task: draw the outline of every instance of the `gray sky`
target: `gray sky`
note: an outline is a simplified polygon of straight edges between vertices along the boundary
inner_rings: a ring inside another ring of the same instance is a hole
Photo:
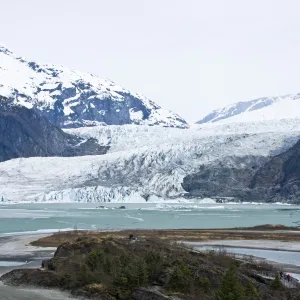
[[[111,79],[117,83],[135,92],[142,93],[164,107],[172,110],[190,121],[196,121],[211,110],[234,102],[248,100],[263,96],[287,94],[300,92],[300,0],[294,0],[168,0],[16,0],[0,0],[0,43],[18,54],[40,62],[49,62],[96,74],[102,77]]]

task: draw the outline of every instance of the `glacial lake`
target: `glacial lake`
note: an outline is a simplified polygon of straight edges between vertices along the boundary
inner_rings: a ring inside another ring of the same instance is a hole
[[[40,204],[4,204],[0,205],[0,235],[13,234],[21,234],[25,232],[36,233],[77,229],[96,230],[94,229],[107,230],[130,229],[160,229],[183,228],[189,229],[198,228],[226,228],[252,226],[264,224],[281,224],[289,226],[293,226],[300,225],[300,206],[281,205],[275,204],[270,205],[266,204],[213,204],[191,203],[168,204],[164,203],[157,204],[153,203],[141,204],[106,203],[42,203]],[[105,205],[105,209],[96,207],[101,205]],[[123,205],[127,208],[125,209],[117,209]]]

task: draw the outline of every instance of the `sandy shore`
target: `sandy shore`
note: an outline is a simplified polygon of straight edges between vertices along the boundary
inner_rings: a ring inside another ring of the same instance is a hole
[[[50,234],[38,235],[26,235],[20,236],[22,235],[10,236],[0,237],[0,260],[4,258],[15,257],[28,257],[26,258],[42,256],[44,254],[48,256],[56,251],[56,247],[41,247],[31,246],[30,243],[40,238],[43,238]]]
[[[12,236],[0,237],[0,276],[5,273],[17,268],[39,268],[41,265],[41,260],[45,258],[52,257],[57,247],[35,247],[28,245],[33,241],[46,236],[45,234],[43,235],[38,235]],[[39,300],[55,300],[72,299],[68,293],[63,293],[59,291],[52,290],[25,288],[17,288],[3,285],[0,281],[0,300],[30,300],[34,299]],[[5,266],[6,263],[14,264],[14,262],[25,263],[17,266]]]
[[[5,273],[13,269],[18,268],[33,268],[40,267],[41,263],[41,260],[53,256],[56,249],[55,247],[46,247],[48,248],[40,247],[35,247],[30,245],[31,242],[39,238],[45,237],[47,235],[29,235],[21,236],[12,236],[0,237],[0,275]]]

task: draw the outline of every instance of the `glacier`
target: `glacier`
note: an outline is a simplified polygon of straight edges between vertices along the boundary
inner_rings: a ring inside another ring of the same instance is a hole
[[[126,125],[120,126],[100,126],[70,129],[64,129],[69,133],[85,138],[93,137],[97,139],[100,144],[110,146],[107,154],[99,156],[70,157],[26,158],[19,158],[0,163],[0,193],[7,201],[54,202],[145,202],[154,199],[161,201],[173,199],[181,199],[185,194],[182,184],[183,179],[186,175],[198,172],[202,166],[214,166],[220,163],[229,166],[242,168],[248,165],[260,166],[271,157],[288,149],[298,141],[300,134],[300,119],[285,119],[280,122],[270,121],[248,123],[212,124],[199,125],[189,129],[167,128],[159,126]]]

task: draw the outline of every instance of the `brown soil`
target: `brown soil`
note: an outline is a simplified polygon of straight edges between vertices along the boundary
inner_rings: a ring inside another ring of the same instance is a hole
[[[111,231],[73,231],[56,233],[50,236],[45,237],[31,243],[33,246],[52,247],[57,247],[62,243],[75,241],[79,237],[86,236],[98,238],[126,238],[131,234],[139,238],[156,238],[168,241],[199,241],[222,240],[267,240],[292,241],[300,241],[300,228],[288,227],[281,225],[262,225],[264,226],[259,226],[247,228],[219,229],[197,229],[151,230],[133,230]]]

